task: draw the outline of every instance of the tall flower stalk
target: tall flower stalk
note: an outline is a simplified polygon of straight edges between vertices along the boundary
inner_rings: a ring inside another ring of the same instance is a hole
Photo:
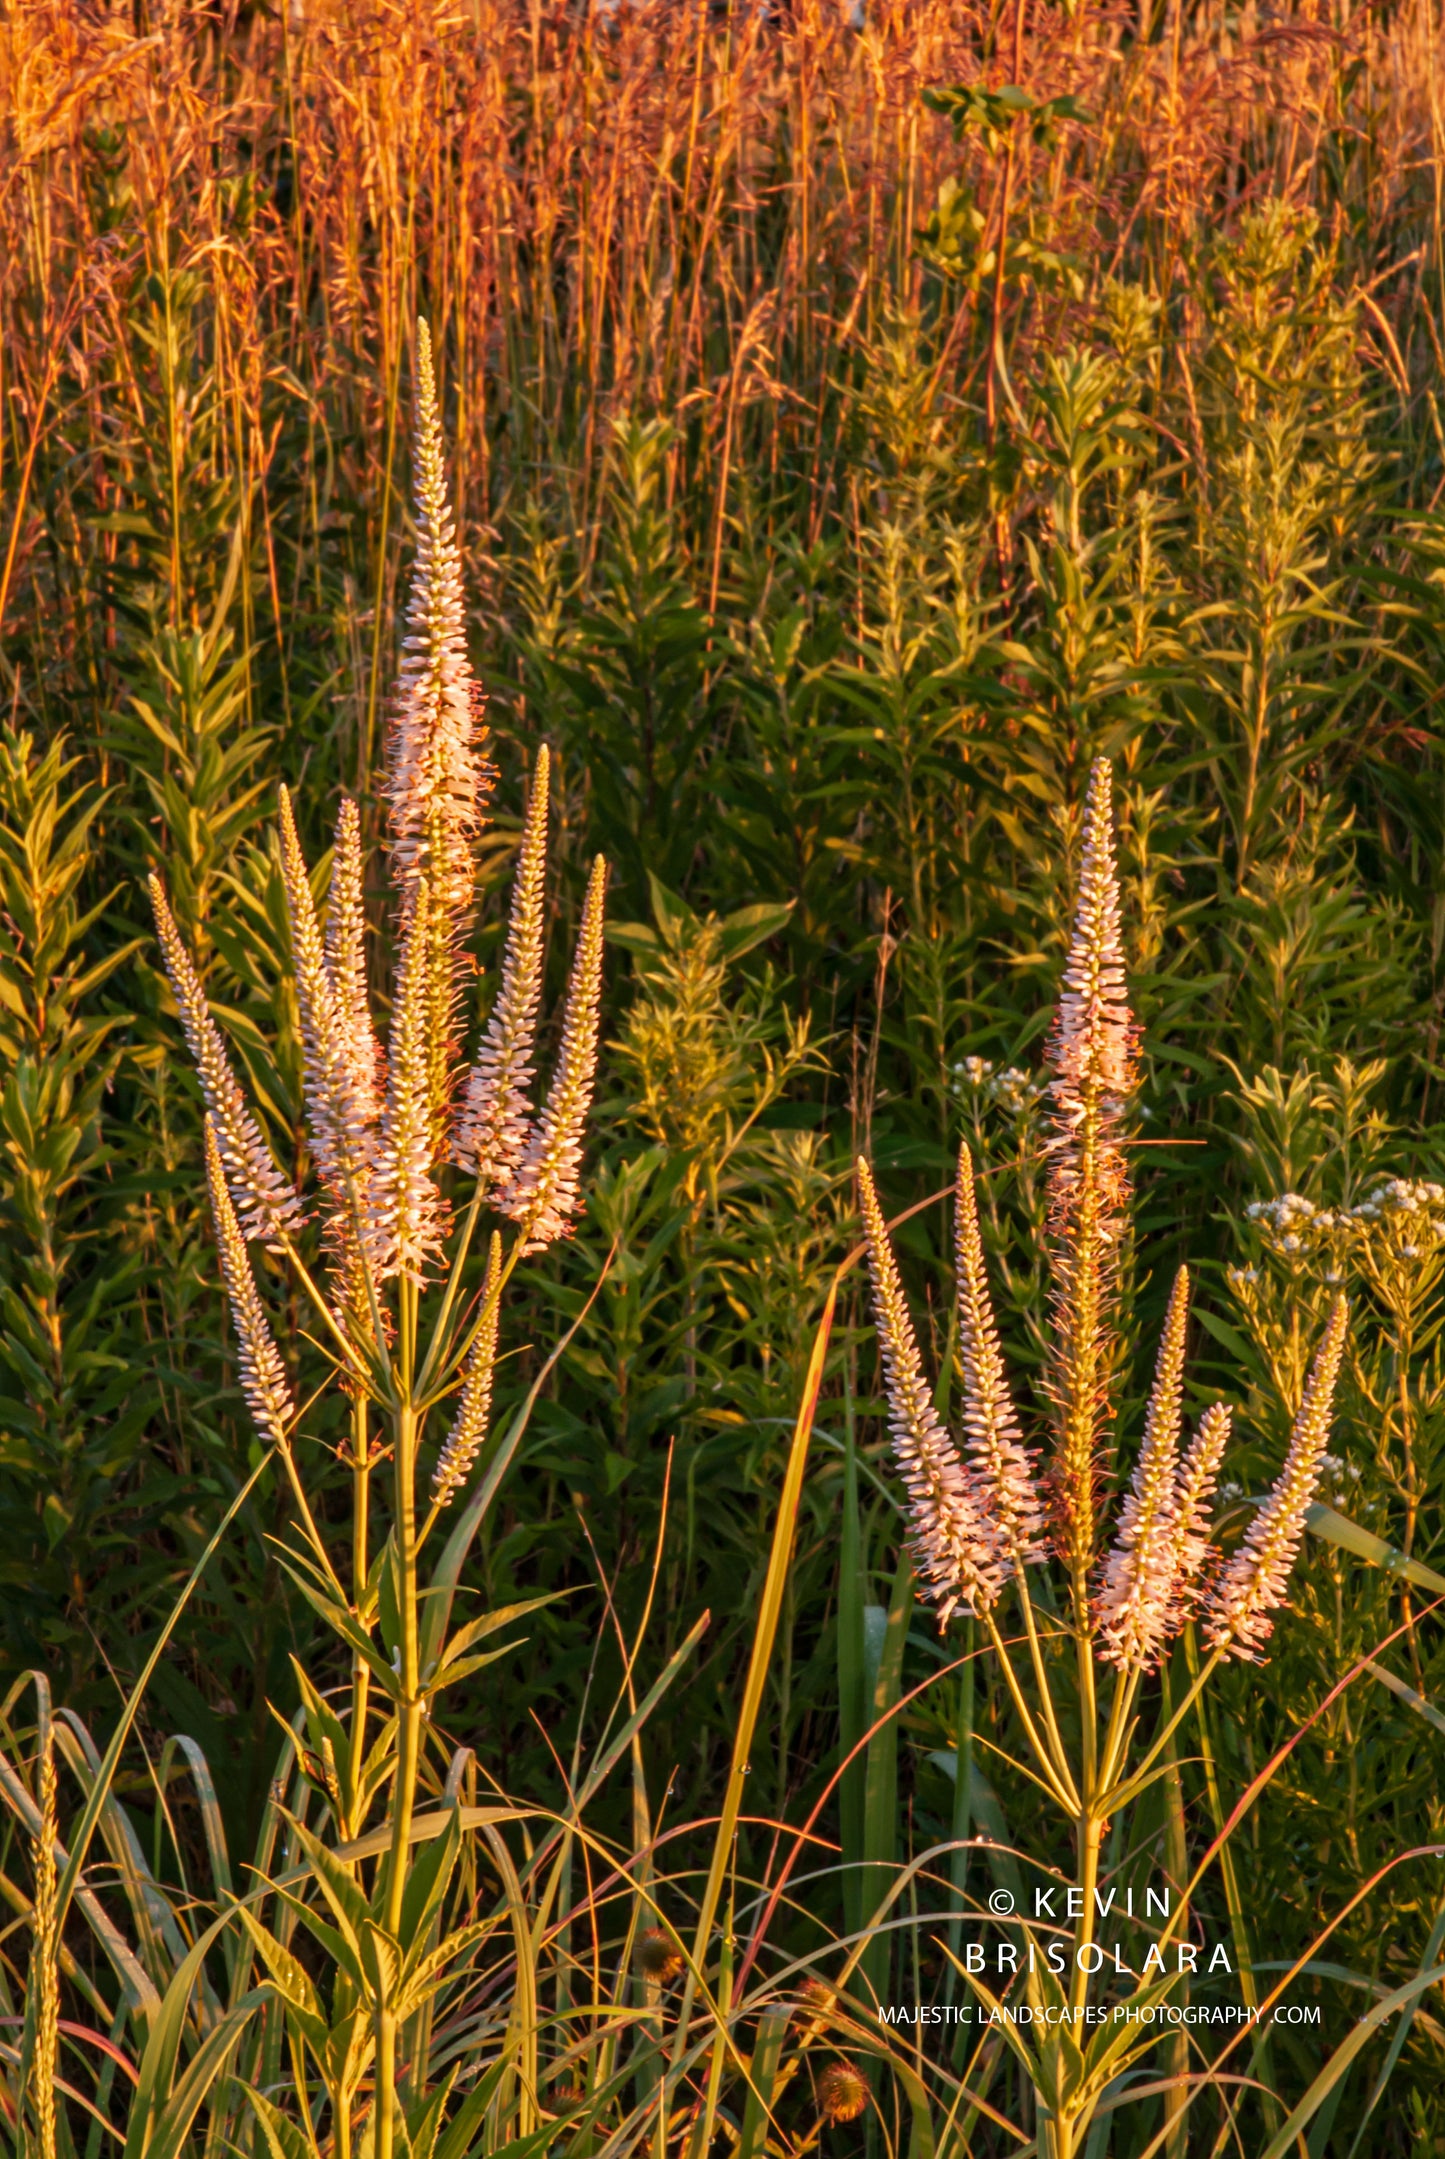
[[[340,1709],[305,1682],[306,1741],[330,1834],[292,1822],[313,1883],[292,1905],[331,1957],[341,1936],[348,1944],[330,2030],[289,1952],[244,1907],[240,1915],[311,2059],[310,2076],[325,2095],[328,2149],[349,2159],[364,2133],[372,2159],[408,2151],[429,2097],[416,2037],[469,1932],[434,1940],[454,1848],[417,1811],[446,1781],[433,1715],[441,1692],[489,1658],[474,1651],[495,1617],[448,1630],[460,1554],[481,1515],[470,1494],[493,1439],[489,1421],[505,1291],[519,1259],[567,1235],[582,1201],[581,1163],[597,1058],[606,874],[599,858],[588,881],[552,1082],[540,1105],[531,1101],[543,966],[548,758],[536,758],[499,995],[469,1065],[460,992],[474,901],[474,852],[491,784],[480,698],[467,661],[460,561],[447,494],[430,340],[418,325],[415,452],[417,548],[382,788],[395,955],[385,1049],[372,1019],[368,981],[386,970],[369,956],[361,820],[356,804],[342,802],[325,920],[320,919],[290,795],[280,794],[280,847],[303,1056],[309,1190],[289,1186],[242,1091],[157,877],[151,886],[162,951],[206,1099],[206,1170],[243,1391],[258,1435],[282,1462],[296,1504],[284,1563],[350,1654],[350,1696]],[[313,1515],[298,1461],[306,1423],[297,1344],[284,1350],[269,1316],[287,1274],[351,1409],[352,1537],[343,1560]],[[497,1216],[479,1273],[475,1233],[488,1210]],[[423,1580],[444,1508],[455,1525]],[[374,1508],[373,1479],[389,1461],[388,1505]],[[270,1256],[258,1269],[247,1240]]]
[[[1075,2159],[1106,2087],[1154,2042],[1125,2016],[1089,2033],[1091,1983],[1103,1960],[1095,1940],[1101,1845],[1108,1824],[1169,1770],[1171,1740],[1222,1661],[1259,1658],[1284,1599],[1326,1447],[1347,1326],[1345,1303],[1336,1302],[1314,1358],[1282,1470],[1242,1539],[1225,1558],[1212,1500],[1231,1421],[1225,1404],[1210,1405],[1184,1444],[1184,1388],[1190,1284],[1182,1270],[1173,1287],[1139,1446],[1119,1507],[1111,1509],[1120,1353],[1116,1309],[1128,1214],[1127,1125],[1136,1072],[1136,1030],[1127,1000],[1112,832],[1110,766],[1101,759],[1091,770],[1074,923],[1050,1051],[1048,1163],[1051,1333],[1038,1420],[1048,1440],[1042,1459],[1028,1446],[1007,1380],[991,1308],[970,1157],[961,1150],[957,1184],[957,1325],[962,1383],[962,1446],[935,1410],[868,1163],[858,1162],[860,1198],[894,1446],[919,1576],[943,1626],[958,1611],[983,1625],[1014,1708],[1031,1780],[1049,1795],[1072,1833],[1077,1900],[1070,1953],[1057,1970],[1024,1920],[1029,1960],[1022,1981],[1042,2036],[1007,2033],[1035,2085],[1048,2159]],[[1140,1740],[1148,1676],[1160,1667],[1172,1638],[1197,1617],[1207,1652],[1177,1703],[1162,1695],[1152,1734]],[[1135,1981],[1135,2004],[1157,2003],[1179,1979],[1163,1962],[1187,1915],[1187,1895],[1176,1903]],[[1062,1594],[1040,1600],[1029,1573],[1050,1550],[1062,1573]],[[994,2008],[997,2000],[978,1972],[959,1963],[970,1984]]]

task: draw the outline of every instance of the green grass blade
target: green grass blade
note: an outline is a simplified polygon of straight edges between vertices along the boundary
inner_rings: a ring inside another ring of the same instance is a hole
[[[867,1748],[864,1815],[863,1909],[872,1912],[885,1900],[898,1858],[898,1718],[893,1714],[901,1693],[903,1652],[912,1611],[914,1578],[911,1558],[905,1550],[896,1571],[871,1701],[871,1718],[876,1728]],[[876,2002],[885,2000],[893,1949],[891,1932],[879,1930],[860,1959],[860,1971]]]
[[[761,2159],[766,2145],[771,2103],[781,2053],[789,2022],[789,2011],[785,2009],[768,2010],[760,2019],[750,2067],[749,2088],[736,2149],[736,2159]]]
[[[1445,1593],[1445,1577],[1417,1561],[1334,1509],[1316,1502],[1306,1512],[1306,1525],[1315,1534],[1375,1566],[1438,1594]]]
[[[1363,2112],[1346,2159],[1355,2159],[1370,2120],[1393,2075],[1411,2031],[1418,2006],[1418,1998],[1406,2005],[1392,2038],[1382,2069]],[[1420,1966],[1421,1971],[1435,1965],[1445,1943],[1445,1904],[1442,1904],[1434,1922]]]
[[[122,1753],[152,1675],[160,1661],[190,1597],[236,1516],[270,1462],[269,1453],[263,1456],[236,1495],[206,1545],[160,1631],[140,1675],[127,1698],[90,1793],[57,1891],[57,1926],[62,1928]]]
[[[1445,1964],[1417,1974],[1412,1980],[1389,1995],[1363,2016],[1319,2072],[1296,2107],[1261,2152],[1258,2159],[1287,2159],[1314,2117],[1376,2031],[1395,2012],[1414,2004],[1430,1987],[1445,1979]]]
[[[774,1525],[772,1543],[736,1732],[727,1786],[694,1936],[694,1949],[677,2020],[673,2059],[675,2067],[685,2052],[691,2007],[705,1961],[732,1848],[787,1577],[814,1416],[821,1389],[837,1299],[835,1279],[816,1330]]]
[[[859,1744],[866,1729],[865,1653],[864,1642],[866,1593],[861,1534],[855,1407],[851,1386],[845,1402],[845,1455],[843,1509],[838,1584],[837,1649],[840,1743],[844,1759],[860,1749],[841,1774],[839,1798],[843,1903],[847,1933],[855,1934],[862,1925],[864,1801],[866,1762]]]

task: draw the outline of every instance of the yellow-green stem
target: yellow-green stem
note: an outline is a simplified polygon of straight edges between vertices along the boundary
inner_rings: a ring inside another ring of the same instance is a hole
[[[1127,1751],[1131,1712],[1141,1675],[1140,1668],[1130,1667],[1119,1671],[1115,1685],[1103,1752],[1098,1767],[1097,1781],[1100,1791],[1107,1791],[1115,1780],[1120,1762]]]
[[[1016,1561],[1015,1573],[1035,1678],[1043,1714],[1060,1780],[1065,1785],[1071,1786],[1072,1778],[1047,1679],[1025,1567]]]
[[[1081,1952],[1094,1942],[1095,1901],[1103,1823],[1091,1810],[1080,1815],[1076,1824],[1076,1852],[1078,1884],[1082,1893],[1082,1908],[1074,1938],[1074,1965],[1070,1985],[1070,2005],[1081,2010],[1086,2003],[1090,1975],[1081,1964]]]
[[[1068,2119],[1050,2118],[1044,2125],[1044,2148],[1048,2159],[1073,2159],[1076,2147],[1073,2121]]]
[[[404,1605],[401,1675],[402,1701],[400,1706],[398,1748],[392,1841],[388,1876],[385,1921],[389,1933],[399,1932],[420,1752],[421,1703],[419,1697],[418,1652],[413,1551],[411,1568],[402,1563],[402,1592],[411,1609]],[[408,1457],[414,1455],[414,1421],[409,1410],[402,1412],[401,1424],[413,1428],[406,1441]],[[408,1521],[405,1531],[411,1543],[412,1524]]]
[[[397,1756],[392,1797],[392,1831],[387,1863],[383,1925],[393,1939],[399,1936],[420,1759],[421,1724],[415,1487],[418,1426],[413,1394],[415,1368],[418,1291],[415,1281],[403,1276],[399,1300],[398,1381],[399,1400],[394,1419],[394,1530],[397,1557],[400,1640]],[[384,1993],[376,2001],[377,2067],[376,2159],[393,2159],[396,2106],[396,2020]]]
[[[275,1450],[282,1460],[307,1540],[321,1570],[328,1575],[333,1586],[340,1588],[330,1561],[326,1546],[321,1536],[296,1465],[294,1454],[288,1439],[278,1442]]]
[[[1092,1637],[1088,1629],[1087,1588],[1076,1583],[1076,1609],[1080,1615],[1076,1623],[1076,1633],[1081,1739],[1081,1770],[1080,1781],[1086,1808],[1092,1808],[1096,1797],[1098,1758],[1097,1703]]]
[[[1190,1687],[1177,1708],[1170,1714],[1164,1728],[1158,1732],[1127,1782],[1116,1786],[1101,1779],[1098,1807],[1102,1815],[1112,1815],[1133,1801],[1148,1784],[1153,1766],[1210,1679],[1221,1660],[1223,1651],[1215,1649],[1197,1675],[1192,1678]]]
[[[1071,1814],[1079,1803],[1065,1762],[1056,1767],[1025,1700],[992,1612],[985,1611],[983,1616],[988,1629],[998,1663],[1007,1684],[1026,1737],[1043,1773],[1043,1781],[1064,1812]]]
[[[370,1471],[366,1397],[358,1392],[352,1401],[352,1477],[353,1492],[352,1605],[358,1609],[364,1600],[369,1569],[369,1493]],[[369,1664],[359,1653],[353,1658],[352,1712],[350,1736],[350,1789],[358,1793],[365,1760],[366,1728],[369,1703]],[[343,1834],[354,1837],[360,1834],[363,1824],[359,1817],[346,1824]]]
[[[40,1825],[34,1843],[34,1946],[31,1970],[36,1993],[31,2087],[38,2159],[56,2159],[57,2141],[56,2085],[59,2062],[59,1931],[56,1924],[56,1888],[55,1846],[58,1830],[53,1728],[45,1698],[41,1698],[41,1749],[37,1780]]]
[[[376,2024],[376,2090],[377,2126],[375,2147],[378,2159],[392,2159],[395,2147],[396,2046],[397,2026],[395,2017],[389,2009],[378,2005]]]

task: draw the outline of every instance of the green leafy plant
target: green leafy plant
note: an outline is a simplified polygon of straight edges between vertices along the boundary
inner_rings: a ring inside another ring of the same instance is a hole
[[[944,1626],[958,1609],[983,1628],[1012,1705],[1019,1755],[1000,1754],[1067,1823],[1074,1845],[1063,1927],[1054,1924],[1053,1892],[1038,1894],[1014,1941],[997,1946],[990,1986],[982,1940],[946,1952],[1013,2048],[1038,2099],[1041,2147],[1053,2159],[1074,2159],[1108,2094],[1157,2044],[1153,2026],[1199,1966],[1200,1946],[1185,1935],[1200,1879],[1283,1756],[1270,1761],[1176,1894],[1146,1897],[1142,1916],[1159,1915],[1139,1964],[1122,1962],[1116,1940],[1109,1977],[1098,1923],[1120,1900],[1124,1854],[1139,1848],[1127,1827],[1104,1860],[1105,1838],[1176,1771],[1170,1743],[1220,1666],[1232,1657],[1257,1662],[1283,1600],[1323,1465],[1347,1327],[1346,1300],[1334,1291],[1306,1372],[1300,1314],[1295,1317],[1294,1417],[1283,1466],[1238,1545],[1221,1560],[1213,1498],[1232,1421],[1222,1401],[1208,1407],[1181,1451],[1188,1274],[1176,1276],[1134,1469],[1110,1536],[1102,1505],[1111,1477],[1121,1352],[1114,1317],[1126,1231],[1125,1119],[1134,1083],[1134,1027],[1126,999],[1108,762],[1098,761],[1090,779],[1074,929],[1050,1051],[1048,1177],[1051,1296],[1043,1380],[1052,1443],[1046,1473],[1026,1445],[1005,1377],[987,1282],[970,1153],[963,1147],[958,1178],[956,1319],[965,1449],[957,1449],[934,1407],[867,1162],[858,1167],[895,1453],[904,1483],[917,1573]],[[1152,1733],[1140,1737],[1146,1675],[1162,1666],[1172,1637],[1197,1626],[1205,1648],[1179,1701],[1162,1690]],[[1331,2091],[1335,2076],[1317,2078],[1289,2126],[1296,2133]],[[1445,1973],[1437,1964],[1389,2000],[1402,2009]],[[1007,1642],[998,1612],[1006,1590],[1017,1599],[1019,1632]],[[1059,1593],[1029,1570],[1053,1556],[1064,1578]],[[1169,2080],[1186,2108],[1196,2087],[1188,2072]],[[1227,1948],[1217,1946],[1209,1968],[1234,1972]],[[1011,1914],[1016,1901],[1007,1891],[990,1908]]]
[[[5,1061],[0,1178],[10,1260],[4,1270],[3,1453],[10,1479],[4,1575],[12,1621],[25,1630],[21,1585],[46,1576],[68,1621],[44,1647],[86,1663],[86,1586],[104,1545],[114,1479],[128,1467],[128,1437],[145,1423],[150,1401],[137,1394],[117,1337],[128,1323],[129,1265],[123,1252],[103,1251],[86,1232],[86,1188],[108,1163],[101,1115],[120,1060],[121,1015],[101,1008],[99,994],[133,955],[136,943],[124,940],[98,957],[87,949],[95,924],[113,905],[114,893],[86,905],[82,897],[96,820],[105,806],[99,791],[75,780],[77,762],[60,739],[42,751],[30,735],[9,731],[0,742],[0,900],[5,926],[0,952],[0,1054]]]

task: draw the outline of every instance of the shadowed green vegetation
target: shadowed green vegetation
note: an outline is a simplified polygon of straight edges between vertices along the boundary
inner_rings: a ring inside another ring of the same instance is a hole
[[[1097,2122],[1086,2159],[1268,2149],[1334,2043],[1441,1960],[1445,1226],[1445,29],[1431,3],[1269,15],[1182,0],[1160,7],[456,6],[13,8],[0,20],[0,1599],[13,1925],[0,2018],[42,2014],[23,1997],[36,1883],[21,1785],[40,1803],[40,1757],[53,1745],[20,1675],[48,1675],[63,1839],[178,1595],[233,1506],[235,1513],[157,1658],[103,1816],[96,1893],[140,1913],[141,1967],[159,1999],[224,1869],[280,1869],[293,1660],[339,1687],[346,1665],[273,1541],[290,1534],[294,1494],[252,1431],[209,1218],[201,1108],[143,896],[163,863],[171,906],[284,1169],[304,1167],[303,1056],[276,836],[278,784],[292,788],[320,897],[340,795],[359,796],[368,862],[379,864],[380,771],[413,554],[416,319],[431,322],[466,582],[470,657],[487,693],[496,814],[478,849],[483,1003],[496,980],[520,821],[539,747],[551,754],[552,872],[545,1013],[559,1013],[589,864],[613,872],[598,1098],[575,1237],[521,1262],[508,1291],[494,1429],[538,1390],[467,1564],[477,1614],[557,1593],[527,1620],[525,1649],[461,1684],[439,1718],[448,1747],[474,1749],[451,1799],[556,1809],[587,1789],[588,1828],[535,1835],[498,1919],[532,1929],[551,2017],[518,2036],[512,1982],[458,2009],[456,2105],[482,2062],[498,2071],[442,2158],[562,2149],[595,2159],[629,2139],[703,2159],[704,2132],[762,2151],[1033,2151],[1027,2081],[997,2038],[895,2037],[886,2066],[859,2003],[964,1998],[936,1938],[1010,1863],[954,1848],[903,1889],[901,1908],[945,1915],[867,1944],[846,2014],[795,1989],[878,1904],[871,1880],[965,1836],[1030,1847],[1035,1800],[989,1748],[1008,1740],[1010,1702],[914,1602],[863,1270],[843,1275],[797,1499],[795,1536],[773,1566],[775,1524],[811,1357],[835,1272],[859,1238],[853,1161],[873,1162],[929,1367],[957,1409],[949,1187],[962,1137],[979,1167],[979,1207],[1006,1351],[1032,1440],[1049,1325],[1041,1058],[1073,908],[1091,761],[1112,759],[1129,992],[1142,1031],[1121,1458],[1130,1461],[1174,1269],[1195,1273],[1190,1417],[1221,1393],[1236,1408],[1231,1502],[1258,1495],[1278,1468],[1331,1299],[1342,1286],[1353,1314],[1320,1513],[1262,1671],[1230,1666],[1180,1729],[1173,1770],[1136,1821],[1140,1878],[1179,1883],[1298,1726],[1369,1659],[1310,1725],[1207,1878],[1197,1907],[1259,1999],[1335,1920],[1289,1999],[1321,2008],[1323,2029],[1276,2026],[1233,2067],[1269,2088],[1145,2095]],[[1369,2033],[1307,2132],[1312,2158],[1445,2152],[1445,2009],[1429,1984]],[[783,1818],[831,1841],[796,1860],[737,2041],[751,2091],[717,2036],[718,1940],[698,1923],[750,1667],[761,1690],[747,1757],[737,1877],[712,1886],[743,1962]],[[320,1396],[297,1448],[322,1538],[340,1552],[352,1521],[348,1404]],[[132,1998],[125,2057],[152,2012],[72,1914],[61,2021],[102,2028]],[[253,1980],[233,1929],[174,2044],[190,2062]],[[166,2149],[300,2158],[248,2115],[233,2081],[211,2126]],[[269,2010],[243,2074],[261,2089],[301,2075]],[[571,2005],[611,2002],[629,2021],[568,2056]],[[852,2117],[816,2083],[827,2063],[855,2058],[870,2080]],[[1191,1687],[1192,1634],[1149,1682],[1150,1714]],[[64,2062],[119,2122],[127,2070]],[[983,2102],[907,2082],[915,2043]],[[62,2150],[110,2148],[77,2100],[61,2111]],[[1212,2059],[1208,2034],[1167,2038],[1159,2076]],[[466,1857],[454,1917],[504,1874]],[[378,868],[365,897],[378,950],[393,946]],[[272,1308],[306,1382],[300,1304]],[[673,1679],[619,1752],[617,1735],[664,1671]]]

